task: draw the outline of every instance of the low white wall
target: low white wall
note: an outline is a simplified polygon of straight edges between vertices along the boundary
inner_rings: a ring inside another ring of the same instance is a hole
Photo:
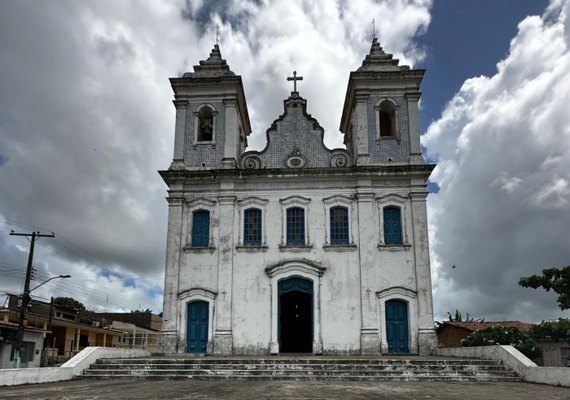
[[[497,345],[495,346],[458,347],[454,348],[438,348],[436,351],[436,355],[451,357],[471,358],[486,359],[501,360],[503,364],[514,371],[521,376],[523,376],[529,367],[538,367],[535,363],[530,360],[523,354],[512,346],[508,345]]]
[[[101,358],[117,358],[146,357],[150,356],[150,352],[142,349],[126,349],[95,347],[87,347],[60,367],[38,368],[4,369],[0,369],[0,386],[9,386],[25,384],[55,382],[73,379],[74,377],[82,374],[84,370]]]
[[[566,367],[540,367],[530,360],[523,354],[517,350],[513,346],[499,345],[494,346],[465,347],[449,348],[439,348],[435,351],[435,355],[450,357],[472,358],[485,359],[501,360],[505,366],[513,370],[525,381],[535,383],[570,387],[570,368]]]
[[[529,368],[527,372],[524,377],[524,380],[528,382],[539,383],[551,385],[570,387],[570,367],[537,367],[535,368]]]

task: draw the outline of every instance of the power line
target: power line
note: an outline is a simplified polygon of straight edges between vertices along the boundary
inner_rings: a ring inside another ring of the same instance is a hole
[[[134,280],[135,284],[132,290],[143,290],[145,294],[154,289],[153,287],[160,287],[163,280],[164,272],[160,271],[138,276],[125,276],[124,274],[116,273],[107,265],[116,265],[95,255],[58,233],[57,237],[55,240],[57,246],[50,246],[53,252],[64,258],[69,259],[69,254],[64,254],[57,248],[58,246],[94,265],[101,268],[101,273],[96,274],[105,276],[106,272],[109,276],[118,278],[121,281],[103,280],[85,280],[79,282],[88,283],[103,283],[107,285],[120,283],[124,286],[124,281],[129,280]],[[68,291],[77,295],[87,295],[95,300],[102,301],[122,307],[127,307],[133,309],[137,308],[111,296],[107,293],[99,290],[86,287],[77,283],[67,282],[64,288],[59,287],[61,291]],[[0,221],[8,225],[37,229],[42,229],[32,225],[14,221],[0,215]],[[18,268],[10,268],[12,269],[2,271],[3,275],[13,277],[17,277],[22,276],[23,272],[19,272]],[[48,277],[50,276],[42,271],[36,271],[36,276],[40,279],[44,276]],[[0,262],[3,264],[16,267],[21,267],[14,264]],[[145,283],[152,286],[151,288],[143,287]],[[82,275],[90,278],[94,275]],[[81,276],[74,275],[74,277],[80,277]]]
[[[93,264],[98,266],[104,270],[112,273],[112,269],[108,266],[117,264],[101,257],[80,246],[64,236],[60,232],[56,232],[57,234],[54,241],[59,245],[70,252],[71,252],[80,257],[89,261]],[[6,219],[4,216],[0,216],[0,221],[4,221],[6,224],[42,230],[42,228],[27,224]],[[52,246],[50,246],[54,252],[65,258],[69,258],[67,255],[62,253]],[[155,274],[163,274],[160,271]]]
[[[41,230],[45,231],[49,231],[48,229],[44,229],[39,227],[13,221],[7,219],[3,216],[0,215],[0,221],[3,222],[7,225],[9,225],[27,229],[37,230],[41,231]]]

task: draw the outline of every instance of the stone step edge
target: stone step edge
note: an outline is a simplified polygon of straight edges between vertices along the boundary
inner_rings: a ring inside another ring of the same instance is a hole
[[[140,372],[160,372],[195,373],[199,372],[204,373],[239,373],[243,372],[254,373],[264,371],[275,373],[323,373],[327,374],[334,373],[348,373],[355,372],[385,374],[434,374],[457,373],[474,374],[478,373],[483,374],[491,374],[495,373],[500,374],[515,372],[505,369],[493,370],[475,370],[471,369],[451,370],[448,369],[444,370],[384,370],[362,369],[336,370],[310,369],[283,369],[277,370],[265,368],[253,369],[178,369],[167,368],[161,369],[156,368],[124,369],[119,369],[99,368],[93,367],[84,371],[85,373],[90,372],[115,372],[128,371],[129,373]]]
[[[439,376],[435,377],[431,376],[427,377],[423,376],[383,377],[354,375],[350,376],[317,376],[295,375],[278,376],[272,375],[238,376],[194,375],[177,375],[173,376],[155,375],[130,375],[110,374],[108,375],[84,375],[79,379],[91,379],[95,380],[100,379],[138,379],[161,380],[180,380],[185,379],[208,380],[324,380],[348,381],[361,380],[400,381],[478,381],[499,382],[503,381],[508,382],[522,381],[519,377],[514,376],[510,377],[485,377],[463,376]]]
[[[123,361],[124,360],[146,361],[165,360],[171,360],[189,362],[291,362],[308,363],[312,362],[333,363],[341,363],[360,362],[364,363],[373,362],[417,363],[487,363],[485,362],[495,363],[500,361],[489,359],[466,359],[462,358],[446,359],[437,359],[433,358],[421,359],[410,359],[388,358],[378,357],[380,358],[322,358],[318,357],[296,358],[289,358],[276,356],[265,358],[245,358],[219,357],[138,357],[116,358],[107,358],[103,360]]]
[[[107,372],[128,370],[133,372],[150,371],[166,371],[189,372],[208,371],[214,373],[219,373],[223,372],[227,373],[244,371],[251,372],[268,371],[274,373],[286,372],[309,373],[348,373],[352,372],[381,373],[396,373],[400,374],[411,373],[496,373],[512,372],[511,370],[505,369],[473,369],[469,368],[451,369],[407,369],[403,370],[399,369],[391,369],[355,368],[345,369],[291,368],[274,369],[272,368],[217,368],[213,369],[201,368],[130,368],[126,369],[122,368],[99,368],[95,366],[85,371],[107,371]]]
[[[201,362],[195,361],[191,362],[179,361],[151,360],[147,361],[129,360],[118,360],[100,359],[95,364],[108,365],[196,365],[206,365],[210,366],[223,365],[273,365],[277,366],[284,365],[313,366],[311,365],[336,366],[387,366],[396,367],[400,366],[405,367],[453,366],[501,366],[502,362],[468,363],[398,363],[376,362],[339,362],[335,363],[327,362],[230,362],[224,362],[220,361],[212,362]]]
[[[266,368],[318,368],[341,369],[352,368],[381,369],[452,369],[456,368],[469,369],[479,368],[483,369],[490,368],[504,368],[504,366],[497,364],[484,365],[456,364],[445,365],[441,364],[411,365],[394,365],[372,364],[279,364],[247,364],[227,363],[207,364],[197,363],[193,364],[179,363],[95,363],[92,365],[111,368],[120,368],[155,367],[169,367],[202,368],[219,368],[224,367],[231,368],[235,367]]]

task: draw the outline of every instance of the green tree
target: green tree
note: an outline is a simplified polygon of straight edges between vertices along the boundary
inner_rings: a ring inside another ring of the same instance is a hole
[[[140,313],[148,314],[152,313],[152,310],[151,310],[147,308],[148,309],[142,310],[132,310],[129,312],[136,314],[142,314]]]
[[[515,327],[505,327],[497,325],[482,329],[471,334],[461,342],[464,347],[481,346],[506,345],[511,345],[529,358],[536,358],[541,354],[532,333],[528,331],[523,331]]]
[[[86,308],[84,304],[73,298],[69,297],[57,297],[53,300],[55,305],[72,309],[82,312],[82,311],[86,311]]]
[[[447,312],[448,314],[448,321],[453,322],[484,322],[484,319],[478,319],[476,320],[467,313],[465,319],[463,319],[462,313],[458,310],[456,308],[455,315],[456,316],[452,316],[451,313]]]
[[[541,287],[547,291],[552,290],[559,295],[557,301],[561,310],[570,309],[570,264],[568,267],[544,269],[543,270],[541,275],[534,275],[520,278],[519,285],[526,288],[532,288],[536,289]]]
[[[556,342],[560,340],[566,340],[570,341],[570,319],[565,319],[561,318],[557,321],[544,321],[540,324],[533,326],[531,330],[533,334],[536,339],[547,339],[549,338]]]

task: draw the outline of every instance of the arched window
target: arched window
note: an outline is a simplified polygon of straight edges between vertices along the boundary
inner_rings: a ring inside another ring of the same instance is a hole
[[[204,106],[200,108],[198,118],[198,125],[197,142],[209,142],[213,141],[214,129],[214,111],[208,106]]]
[[[244,245],[255,246],[260,246],[262,243],[262,211],[257,208],[251,208],[244,210]]]
[[[384,241],[386,245],[395,245],[402,244],[402,234],[401,217],[401,213],[400,208],[391,206],[389,207],[384,207],[383,211],[384,233]]]
[[[341,206],[330,207],[330,229],[331,245],[349,245],[349,229],[348,212],[348,208]]]
[[[380,103],[378,110],[379,130],[379,137],[396,137],[396,108],[393,102],[388,100],[385,100]]]
[[[209,211],[205,210],[200,210],[192,212],[192,247],[209,247],[209,233],[210,215]]]
[[[305,246],[305,220],[304,209],[300,207],[291,207],[286,210],[286,240],[287,240],[286,244],[289,246]]]

